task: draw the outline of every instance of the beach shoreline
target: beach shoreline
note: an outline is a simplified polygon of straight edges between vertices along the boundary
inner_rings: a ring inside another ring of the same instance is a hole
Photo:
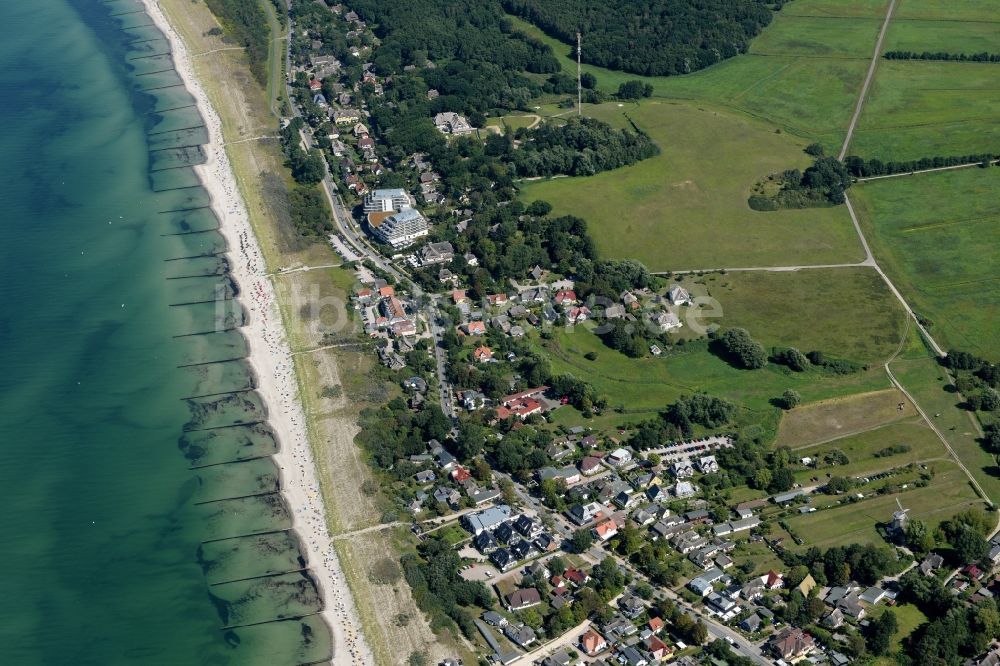
[[[209,142],[203,146],[208,161],[194,168],[211,199],[211,206],[220,221],[220,231],[226,240],[230,274],[240,288],[239,300],[249,312],[249,323],[241,329],[248,342],[250,354],[248,359],[258,380],[257,390],[267,407],[269,424],[278,437],[279,451],[273,457],[281,472],[281,491],[293,515],[293,526],[324,601],[323,617],[332,634],[333,664],[340,666],[374,664],[373,653],[361,631],[361,621],[333,544],[325,518],[326,514],[310,443],[290,349],[271,280],[225,150],[221,121],[196,77],[186,46],[155,0],[143,0],[145,11],[170,42],[174,66],[189,92],[195,99],[209,134]]]

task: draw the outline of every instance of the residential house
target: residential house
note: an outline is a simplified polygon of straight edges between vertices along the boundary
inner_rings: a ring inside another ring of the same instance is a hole
[[[592,628],[579,637],[579,643],[580,647],[585,654],[592,657],[604,651],[608,648],[608,642],[602,635]]]
[[[673,488],[674,495],[679,498],[684,498],[692,496],[697,493],[697,487],[688,481],[678,481]]]
[[[836,608],[835,608],[822,618],[820,623],[824,626],[832,630],[841,627],[844,623],[844,616],[843,612]]]
[[[615,536],[618,532],[618,525],[613,519],[609,519],[595,526],[593,531],[596,538],[603,542]]]
[[[618,600],[618,605],[624,615],[631,619],[635,619],[647,610],[645,604],[636,596],[630,594],[626,594]]]
[[[815,649],[815,643],[812,637],[797,627],[786,627],[772,636],[768,641],[768,647],[774,655],[787,661],[805,657]]]
[[[536,588],[525,588],[516,590],[508,595],[505,599],[506,606],[512,611],[516,611],[539,605],[541,602],[540,594]]]
[[[537,640],[537,636],[533,630],[525,625],[521,625],[517,627],[509,623],[504,629],[504,635],[510,640],[522,648],[526,648]]]
[[[481,363],[489,362],[493,360],[493,353],[490,347],[484,345],[476,348],[473,352],[473,357],[476,362]]]
[[[499,628],[507,627],[508,623],[507,618],[495,611],[490,610],[485,612],[482,617],[482,618],[488,625]]]
[[[534,538],[540,534],[542,530],[542,526],[540,522],[522,514],[514,522],[514,528],[526,538]]]
[[[475,535],[477,535],[485,530],[492,530],[509,519],[511,514],[511,508],[506,505],[499,505],[477,512],[469,513],[462,516],[461,521],[464,527]]]
[[[568,510],[567,514],[571,521],[578,525],[583,525],[592,521],[599,516],[603,514],[604,508],[602,505],[595,502],[585,504],[579,504],[575,505]]]
[[[489,554],[489,559],[500,572],[505,572],[511,569],[515,566],[517,561],[510,552],[510,551],[505,548],[498,548]]]
[[[487,531],[483,531],[474,537],[473,542],[474,547],[481,553],[485,555],[488,555],[499,548],[499,544],[491,532]]]
[[[693,466],[689,460],[685,459],[674,462],[671,466],[670,471],[677,479],[691,478],[694,475],[695,471]]]
[[[701,457],[698,462],[698,467],[701,472],[706,474],[709,473],[715,473],[719,471],[719,466],[714,455],[710,455]]]
[[[769,570],[765,575],[761,576],[761,581],[768,590],[780,589],[784,583],[782,574],[779,573],[773,570]]]
[[[673,284],[668,292],[668,297],[671,303],[678,306],[692,303],[690,295],[687,290],[677,284]]]
[[[429,243],[420,249],[419,257],[421,265],[426,266],[451,262],[454,257],[454,249],[450,242],[445,241],[443,242]]]
[[[626,449],[622,448],[618,448],[606,456],[604,460],[608,464],[615,467],[621,467],[631,462],[633,458],[632,453]]]
[[[600,471],[602,467],[601,463],[601,459],[594,456],[585,456],[580,462],[578,466],[581,473],[586,476],[592,475]]]
[[[738,625],[740,629],[748,633],[753,633],[761,629],[760,628],[762,623],[760,616],[755,613],[740,621]]]
[[[475,131],[475,130],[465,117],[453,112],[443,112],[435,115],[434,119],[434,123],[438,130],[446,134],[460,135],[469,134]]]
[[[667,311],[653,313],[649,315],[650,321],[660,328],[661,331],[668,332],[682,327],[683,324],[675,313]]]

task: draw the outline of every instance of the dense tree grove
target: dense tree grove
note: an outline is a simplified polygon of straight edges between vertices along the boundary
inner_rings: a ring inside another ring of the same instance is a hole
[[[739,328],[725,330],[717,339],[720,349],[731,363],[747,369],[757,369],[762,368],[767,364],[768,356],[762,345],[753,339],[745,329]]]
[[[927,51],[919,52],[899,50],[885,52],[883,57],[890,60],[917,60],[940,61],[977,62],[983,62],[996,63],[1000,62],[1000,53],[979,52],[970,54],[966,53],[932,52]]]
[[[288,191],[289,210],[292,221],[297,231],[304,236],[321,236],[333,230],[332,224],[327,206],[322,194],[315,187],[297,186]]]
[[[532,130],[523,129],[518,131],[516,138],[524,142],[520,149],[511,151],[507,154],[518,175],[524,177],[547,176],[562,174],[577,176],[585,176],[629,165],[660,153],[659,149],[645,133],[622,129],[616,129],[603,122],[591,118],[571,117],[565,125],[545,123]]]
[[[632,0],[612,5],[603,0],[500,0],[506,10],[539,26],[548,34],[564,42],[575,44],[577,30],[583,33],[582,59],[587,63],[648,76],[686,74],[706,67],[746,51],[750,42],[772,20],[772,10],[780,7],[784,0],[701,0],[697,2],[678,2],[674,0]]]
[[[253,75],[262,85],[266,85],[267,79],[266,63],[267,63],[270,35],[268,19],[261,5],[256,2],[246,2],[242,0],[206,0],[206,5],[224,26],[225,30],[238,44],[245,47],[249,66]]]
[[[464,580],[458,575],[462,562],[458,554],[447,541],[441,538],[431,538],[418,545],[419,556],[411,554],[404,555],[401,561],[405,578],[412,588],[415,601],[422,610],[431,616],[431,628],[439,628],[446,624],[449,618],[457,624],[467,638],[473,638],[477,634],[473,621],[474,615],[463,607],[490,607],[493,601],[491,593],[481,582]]]
[[[852,544],[848,546],[834,546],[824,552],[813,546],[800,555],[786,550],[780,552],[782,558],[789,567],[804,565],[819,585],[844,585],[852,579],[866,585],[872,585],[879,581],[883,576],[891,574],[898,566],[898,560],[892,551],[884,546]]]
[[[813,165],[801,172],[797,169],[788,170],[777,176],[773,176],[780,184],[780,190],[772,195],[758,193],[749,197],[748,204],[754,210],[767,211],[843,204],[845,197],[845,191],[851,186],[853,179],[845,164],[833,157],[818,156]]]
[[[957,156],[943,156],[927,157],[914,160],[885,162],[876,158],[866,160],[858,156],[847,156],[844,163],[850,175],[860,178],[905,173],[923,170],[968,164],[987,164],[1000,158],[1000,154],[990,153],[983,153]]]
[[[428,86],[437,89],[441,95],[432,106],[433,111],[450,110],[464,112],[494,108],[519,108],[540,91],[538,84],[523,72],[552,73],[560,71],[559,63],[548,46],[510,29],[498,2],[472,0],[352,0],[348,5],[373,27],[380,44],[373,61],[378,75],[398,74],[406,64],[424,68],[428,61],[442,63],[441,67],[422,69],[421,74]]]
[[[685,396],[670,405],[660,413],[659,417],[642,423],[629,441],[629,445],[638,450],[645,450],[660,447],[671,441],[677,441],[690,438],[693,434],[695,425],[713,429],[719,428],[731,422],[736,414],[736,406],[725,400],[704,394],[696,394],[689,397]]]

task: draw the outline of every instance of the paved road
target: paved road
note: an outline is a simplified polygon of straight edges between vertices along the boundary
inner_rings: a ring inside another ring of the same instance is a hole
[[[854,113],[847,131],[844,143],[838,157],[839,160],[843,161],[851,140],[862,109],[881,54],[882,45],[896,4],[896,0],[891,0],[875,46],[874,52]]]

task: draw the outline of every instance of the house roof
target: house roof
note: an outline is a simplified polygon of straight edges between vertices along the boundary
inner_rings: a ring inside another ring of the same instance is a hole
[[[534,588],[523,588],[514,591],[507,596],[508,605],[513,608],[518,608],[534,604],[540,603],[541,599],[538,590]]]

